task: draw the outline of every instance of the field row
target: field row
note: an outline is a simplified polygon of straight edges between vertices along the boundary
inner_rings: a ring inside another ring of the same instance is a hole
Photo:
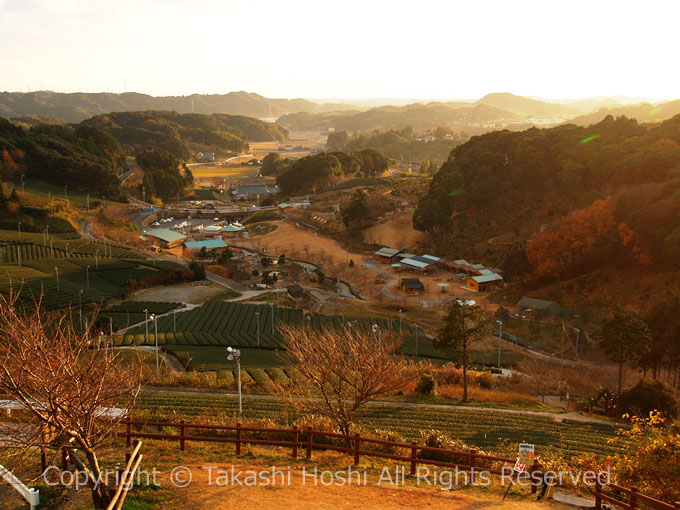
[[[406,440],[419,439],[421,431],[435,430],[444,433],[450,437],[460,439],[473,446],[498,452],[521,441],[537,445],[539,457],[543,448],[554,448],[564,455],[589,454],[605,455],[627,453],[627,443],[610,444],[609,440],[616,436],[616,430],[612,426],[566,421],[561,423],[544,416],[489,410],[397,405],[373,404],[358,412],[358,423],[369,427],[397,432]],[[200,422],[202,417],[213,417],[217,415],[234,416],[237,408],[237,398],[217,395],[144,394],[137,407],[160,417],[186,416]],[[281,401],[270,398],[245,398],[243,407],[245,419],[267,418],[283,425],[290,425],[297,417],[296,412]],[[258,372],[254,372],[257,378],[262,375]],[[252,369],[247,369],[250,378]]]
[[[310,327],[318,331],[327,329],[356,328],[360,331],[369,332],[375,329],[385,332],[391,331],[402,333],[405,339],[400,351],[406,354],[413,354],[418,340],[418,354],[425,357],[444,358],[444,354],[433,347],[432,342],[419,331],[417,340],[415,329],[409,324],[378,318],[356,318],[338,315],[328,316],[317,314],[305,314],[304,320],[302,310],[270,305],[258,305],[213,301],[188,311],[177,313],[173,323],[173,316],[162,317],[158,321],[159,344],[166,345],[261,347],[274,349],[283,347],[283,341],[279,329],[279,325],[290,325],[298,327]],[[140,326],[131,330],[120,340],[124,345],[141,344],[148,342],[144,335],[144,329]]]

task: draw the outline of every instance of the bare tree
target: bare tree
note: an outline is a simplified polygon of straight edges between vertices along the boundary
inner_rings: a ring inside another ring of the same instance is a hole
[[[305,384],[277,385],[278,392],[298,411],[325,416],[331,419],[342,433],[349,434],[357,412],[361,407],[374,398],[395,392],[407,386],[418,377],[420,370],[418,366],[406,361],[395,353],[402,343],[402,337],[386,331],[361,331],[357,325],[339,329],[311,330],[307,328],[281,327],[286,351],[283,356],[297,368],[303,377]]]
[[[21,309],[15,295],[0,298],[0,390],[15,400],[24,408],[19,421],[0,423],[0,433],[3,438],[2,447],[8,450],[8,457],[18,459],[37,446],[53,448],[55,453],[65,446],[78,470],[86,473],[95,508],[106,508],[111,496],[97,453],[98,448],[109,438],[127,412],[116,412],[116,408],[132,409],[140,389],[142,376],[141,363],[121,363],[120,351],[115,351],[89,327],[81,333],[75,329],[70,311],[49,314],[40,310],[40,303],[29,309]]]

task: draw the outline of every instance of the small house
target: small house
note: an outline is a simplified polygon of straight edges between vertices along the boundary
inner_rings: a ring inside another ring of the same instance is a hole
[[[287,285],[286,288],[288,293],[292,298],[297,299],[304,297],[305,293],[303,287],[297,284]]]
[[[159,228],[157,229],[151,230],[144,233],[144,236],[157,240],[162,248],[172,248],[180,245],[185,240],[185,236],[175,231],[168,229]]]
[[[482,292],[494,289],[500,285],[503,279],[500,275],[494,273],[490,274],[486,274],[482,275],[470,276],[466,279],[466,288],[476,292]]]
[[[394,263],[399,255],[401,250],[383,247],[374,253],[374,256],[379,260],[385,262]]]
[[[402,268],[410,270],[414,272],[419,272],[423,274],[427,274],[431,268],[431,263],[421,260],[417,260],[415,256],[414,258],[407,258],[401,259],[400,263]]]
[[[417,278],[403,278],[401,281],[400,286],[404,289],[406,293],[411,294],[415,294],[424,291],[424,286],[422,282]]]

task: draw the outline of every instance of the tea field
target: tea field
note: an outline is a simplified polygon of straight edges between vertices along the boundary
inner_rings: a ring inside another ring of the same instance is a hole
[[[419,406],[404,404],[375,404],[369,405],[359,412],[357,423],[370,428],[388,430],[398,433],[406,440],[419,440],[421,431],[435,430],[487,451],[516,451],[518,442],[528,442],[536,445],[538,456],[550,449],[566,456],[585,454],[609,455],[626,453],[628,444],[624,441],[613,444],[608,441],[616,436],[616,427],[606,424],[586,423],[567,420],[559,423],[548,416],[531,414],[506,412],[492,409],[466,408],[443,406]],[[184,417],[195,422],[206,421],[208,417],[223,416],[225,421],[236,416],[238,400],[233,396],[206,394],[174,394],[144,393],[138,403],[137,410],[148,416],[173,419]],[[291,425],[299,417],[287,404],[273,397],[245,397],[243,407],[244,420],[256,420],[265,418],[282,425]]]

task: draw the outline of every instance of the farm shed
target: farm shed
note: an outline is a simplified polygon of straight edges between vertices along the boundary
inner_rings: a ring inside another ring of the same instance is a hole
[[[221,251],[227,248],[227,244],[221,239],[207,239],[209,240],[197,241],[190,241],[184,243],[184,256],[190,257],[201,251],[204,247],[206,251],[216,250]]]
[[[497,274],[493,273],[491,274],[487,274],[467,277],[466,282],[466,286],[467,288],[476,292],[483,292],[492,289],[496,287],[502,282],[503,278]]]
[[[286,287],[288,294],[295,299],[301,298],[304,297],[304,288],[297,284],[287,285]]]
[[[408,269],[415,272],[420,272],[424,274],[428,272],[431,265],[429,262],[424,262],[420,260],[416,260],[415,258],[405,258],[400,261],[402,268]]]
[[[469,267],[469,263],[463,259],[459,259],[457,260],[444,262],[444,264],[448,270],[452,272],[457,273],[465,272],[465,268]]]
[[[164,248],[171,248],[179,245],[185,240],[185,236],[176,232],[172,230],[159,228],[144,233],[145,236],[153,238],[159,241],[160,246]]]
[[[385,262],[390,262],[390,263],[394,262],[399,255],[401,250],[386,247],[382,247],[382,248],[375,252],[374,255],[377,258]]]
[[[424,290],[424,286],[422,282],[417,278],[402,278],[400,285],[408,294],[414,294],[418,292],[422,292]]]
[[[219,230],[222,234],[223,238],[235,238],[244,237],[248,234],[244,227],[230,224],[223,227]]]
[[[533,310],[541,312],[552,313],[556,313],[559,309],[560,311],[560,307],[557,303],[550,301],[527,297],[523,297],[518,301],[517,305],[521,311]]]

